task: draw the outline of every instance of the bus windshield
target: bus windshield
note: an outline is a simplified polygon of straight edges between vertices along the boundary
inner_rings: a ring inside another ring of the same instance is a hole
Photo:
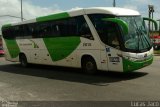
[[[98,33],[100,38],[102,42],[110,46],[112,46],[112,43],[110,43],[114,37],[116,35],[119,39],[119,41],[121,44],[122,49],[124,49],[124,51],[133,52],[144,52],[150,50],[152,47],[151,40],[150,42],[149,34],[144,23],[142,18],[140,17],[142,16],[120,16],[116,17],[103,14],[92,14],[88,16],[91,20]],[[129,30],[127,35],[119,32],[121,31],[119,30],[117,29],[122,29],[120,25],[118,28],[118,24],[111,22],[102,20],[105,18],[118,18],[124,21],[128,24]]]
[[[151,49],[152,45],[150,39],[149,40],[149,35],[144,23],[143,22],[143,18],[142,20],[141,16],[125,16],[121,17],[117,17],[123,20],[128,24],[129,30],[128,35],[125,35],[122,37],[124,41],[124,45],[127,50],[132,51],[141,52],[146,51],[150,49]]]

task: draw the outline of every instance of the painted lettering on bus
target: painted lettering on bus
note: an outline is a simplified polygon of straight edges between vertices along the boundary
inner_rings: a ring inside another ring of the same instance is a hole
[[[18,45],[23,46],[32,46],[32,44],[30,43],[25,43],[21,44],[21,43]]]
[[[120,58],[118,57],[109,57],[109,61],[112,62],[120,62]]]
[[[84,48],[85,47],[92,46],[92,44],[90,43],[83,43]]]

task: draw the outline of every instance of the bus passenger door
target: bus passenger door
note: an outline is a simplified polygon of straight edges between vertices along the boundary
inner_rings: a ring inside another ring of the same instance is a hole
[[[101,49],[100,53],[101,55],[101,65],[102,69],[100,70],[108,71],[108,58],[106,54],[106,49]]]
[[[106,38],[104,39],[106,40],[105,43],[107,44],[106,47],[106,52],[108,60],[108,70],[111,71],[123,71],[123,65],[121,54],[122,56],[121,48],[122,44],[121,46],[122,41],[121,43],[121,38],[120,34],[121,34],[118,29],[117,24],[113,23],[110,23],[110,26],[107,26]]]

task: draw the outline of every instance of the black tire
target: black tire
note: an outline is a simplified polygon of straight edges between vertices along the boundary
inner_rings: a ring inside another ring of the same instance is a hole
[[[27,59],[25,55],[23,54],[22,53],[19,57],[20,63],[22,67],[27,67],[28,65]]]
[[[90,57],[86,57],[82,59],[82,68],[85,73],[89,74],[93,74],[97,73],[97,67],[96,63],[94,59]]]

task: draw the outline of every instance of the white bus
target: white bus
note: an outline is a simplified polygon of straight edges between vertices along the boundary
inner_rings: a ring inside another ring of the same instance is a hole
[[[144,21],[139,12],[133,10],[120,8],[106,7],[96,7],[92,8],[73,10],[68,12],[64,12],[41,17],[35,19],[17,23],[11,24],[7,24],[2,27],[3,39],[3,43],[5,54],[6,60],[13,61],[20,61],[22,66],[27,66],[28,63],[49,65],[82,68],[84,72],[90,73],[94,73],[98,70],[107,71],[130,72],[142,68],[151,64],[153,60],[153,51],[152,44],[149,38],[149,34],[145,26]]]

